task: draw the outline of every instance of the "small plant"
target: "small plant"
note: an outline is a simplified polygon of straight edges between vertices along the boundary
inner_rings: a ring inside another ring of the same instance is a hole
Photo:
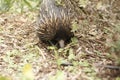
[[[22,70],[23,74],[23,78],[22,76],[23,79],[21,80],[34,80],[34,77],[32,69],[32,65],[31,64],[27,64],[23,66],[23,72]]]
[[[20,12],[24,12],[28,10],[33,10],[38,9],[39,0],[1,0],[0,3],[0,11],[3,12],[12,11],[17,12],[15,11]]]
[[[62,71],[58,70],[56,74],[54,76],[50,76],[49,80],[66,80],[66,77],[68,76],[66,76],[64,71]]]

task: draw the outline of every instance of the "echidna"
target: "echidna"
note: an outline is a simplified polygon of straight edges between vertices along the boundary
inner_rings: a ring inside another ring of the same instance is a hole
[[[40,6],[40,10],[37,22],[37,24],[36,28],[37,34],[40,40],[42,40],[44,42],[51,41],[56,44],[57,43],[59,43],[59,47],[64,47],[65,43],[67,43],[73,35],[73,33],[71,31],[71,18],[70,14],[68,10],[59,5],[59,6],[57,5],[55,0],[43,0]]]

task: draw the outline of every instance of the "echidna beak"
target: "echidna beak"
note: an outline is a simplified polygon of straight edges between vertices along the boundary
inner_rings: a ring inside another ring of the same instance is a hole
[[[64,40],[59,40],[59,44],[60,48],[62,48],[66,45],[65,44]]]

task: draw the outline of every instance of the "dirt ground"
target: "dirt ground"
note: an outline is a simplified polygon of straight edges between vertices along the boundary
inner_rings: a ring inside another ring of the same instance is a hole
[[[112,23],[115,24],[119,23],[120,19],[119,14],[114,15],[114,13],[107,14],[103,9],[103,14],[102,11],[94,12],[88,8],[86,10],[87,14],[82,15],[82,18],[80,14],[80,16],[79,21],[77,25],[81,27],[75,33],[75,37],[71,43],[67,45],[64,49],[57,49],[56,47],[50,46],[47,45],[41,42],[40,43],[38,39],[36,36],[34,27],[35,27],[36,16],[37,16],[36,12],[27,12],[22,14],[12,13],[5,13],[0,15],[0,75],[5,76],[9,78],[8,80],[19,80],[23,79],[24,74],[23,73],[23,67],[27,64],[33,65],[32,66],[32,70],[33,72],[34,80],[119,80],[120,74],[120,67],[116,67],[110,65],[116,65],[116,63],[107,50],[108,48],[106,47],[107,43],[111,40],[106,38],[110,37],[103,31],[107,28],[108,30],[112,25]],[[99,17],[102,16],[102,18]]]

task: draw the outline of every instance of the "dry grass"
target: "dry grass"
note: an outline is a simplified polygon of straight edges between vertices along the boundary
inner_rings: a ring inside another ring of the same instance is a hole
[[[38,44],[38,40],[35,34],[34,25],[35,27],[34,23],[36,19],[36,12],[27,12],[22,14],[10,13],[11,12],[5,13],[0,15],[0,75],[10,78],[6,80],[19,80],[24,79],[23,68],[26,64],[30,64],[32,65],[33,75],[35,79],[36,80],[82,80],[80,79],[87,80],[119,80],[118,76],[120,76],[120,69],[113,67],[112,69],[105,65],[116,65],[116,63],[115,58],[111,57],[110,50],[112,46],[110,46],[114,40],[119,38],[119,32],[116,38],[111,38],[114,37],[113,32],[116,34],[114,31],[115,26],[119,25],[120,20],[119,13],[120,15],[119,9],[120,9],[119,5],[120,1],[118,0],[111,0],[111,4],[106,1],[103,0],[103,3],[98,1],[90,1],[91,3],[87,5],[84,9],[85,13],[80,14],[78,22],[76,25],[78,28],[75,33],[76,38],[73,39],[71,43],[67,45],[64,49],[56,49],[55,47],[51,46],[49,47],[43,43]],[[68,64],[72,63],[74,65],[72,66],[65,66],[60,64]]]

